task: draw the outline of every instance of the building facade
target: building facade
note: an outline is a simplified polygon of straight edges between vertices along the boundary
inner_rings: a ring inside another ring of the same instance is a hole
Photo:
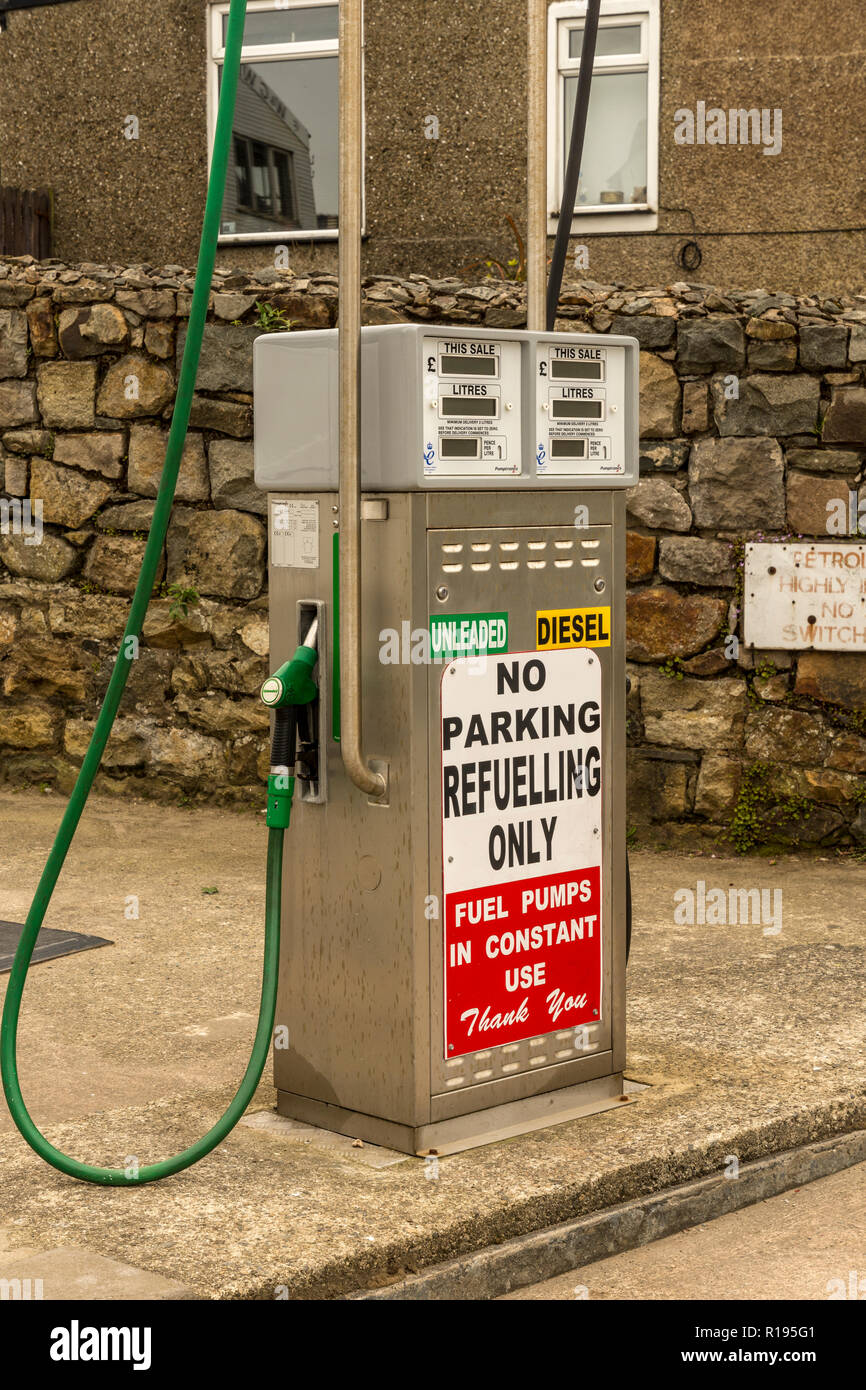
[[[750,0],[603,0],[586,147],[573,226],[574,264],[585,279],[650,284],[690,277],[717,284],[795,291],[860,290],[866,245],[866,91],[862,78],[866,47],[859,1],[754,4]],[[192,264],[196,253],[223,54],[227,0],[0,0],[0,183],[20,188],[51,186],[54,194],[54,254],[64,260]],[[365,269],[372,273],[453,274],[491,260],[519,269],[519,236],[525,232],[526,96],[526,4],[519,0],[367,0],[365,27]],[[250,0],[239,103],[223,223],[222,263],[265,266],[282,244],[297,269],[333,268],[336,262],[338,5],[332,0]],[[548,12],[548,231],[556,231],[565,150],[579,67],[585,0],[552,0]]]

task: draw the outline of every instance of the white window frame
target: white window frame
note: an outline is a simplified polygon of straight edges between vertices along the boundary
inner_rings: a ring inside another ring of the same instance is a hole
[[[224,60],[223,22],[230,10],[229,0],[210,0],[208,20],[207,88],[208,96],[208,170],[212,161],[219,93],[219,70]],[[242,61],[279,61],[289,57],[322,57],[339,55],[339,43],[337,39],[287,44],[244,45]],[[231,245],[265,243],[280,244],[291,241],[338,241],[339,228],[317,229],[276,229],[268,231],[226,234],[220,233],[219,245]],[[294,8],[339,8],[334,0],[279,0],[248,0],[247,14],[259,12],[284,13]],[[362,186],[362,235],[364,216],[364,190]],[[362,152],[362,168],[365,168],[365,159]],[[365,132],[361,139],[365,146]]]
[[[647,202],[638,205],[630,204],[575,209],[571,230],[573,235],[596,233],[614,234],[653,231],[658,227],[659,92],[660,84],[660,0],[603,0],[599,28],[617,27],[627,23],[640,24],[643,31],[640,56],[624,55],[596,56],[593,72],[647,72]],[[548,10],[548,233],[555,236],[558,226],[564,176],[563,129],[565,105],[565,77],[574,75],[579,67],[579,58],[569,57],[569,30],[585,23],[587,0],[558,0]]]

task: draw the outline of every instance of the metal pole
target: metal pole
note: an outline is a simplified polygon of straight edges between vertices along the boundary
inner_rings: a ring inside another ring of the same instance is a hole
[[[547,290],[546,325],[548,332],[554,329],[569,239],[571,235],[580,172],[591,89],[601,0],[587,0],[587,4],[571,138],[565,175],[557,230]]]
[[[369,770],[362,746],[361,651],[361,551],[360,404],[362,171],[362,36],[363,0],[340,0],[339,13],[339,437],[340,444],[339,501],[341,752],[347,774],[358,788],[374,798],[386,791],[384,777]]]
[[[543,331],[545,327],[545,299],[547,272],[547,69],[546,61],[548,8],[546,0],[527,0],[528,40],[528,129],[527,196],[527,328],[532,331]]]

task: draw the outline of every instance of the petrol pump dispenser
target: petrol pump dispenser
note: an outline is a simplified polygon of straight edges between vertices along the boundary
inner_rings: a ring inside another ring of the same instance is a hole
[[[625,488],[637,482],[638,344],[629,338],[404,324],[361,330],[360,675],[371,786],[358,790],[341,757],[341,620],[338,332],[267,334],[255,345],[256,481],[269,494],[271,663],[286,659],[318,623],[317,685],[292,824],[294,870],[285,876],[277,1028],[289,1045],[274,1051],[278,1109],[288,1116],[412,1153],[446,1153],[617,1104],[623,1093],[625,941]]]
[[[627,875],[625,844],[625,488],[637,482],[638,344],[630,338],[551,333],[567,246],[588,104],[599,0],[589,0],[560,224],[546,297],[545,0],[528,0],[527,332],[406,325],[361,329],[362,0],[341,0],[339,19],[339,331],[263,336],[255,347],[256,481],[269,495],[272,674],[260,692],[274,716],[267,812],[265,939],[260,1010],[249,1065],[227,1110],[203,1136],[167,1160],[99,1167],[64,1154],[41,1133],[26,1107],[18,1076],[17,1033],[23,991],[35,943],[116,718],[161,561],[193,398],[213,276],[243,41],[246,0],[231,0],[211,169],[189,328],[154,515],[123,638],[93,734],[24,925],[12,967],[0,1028],[0,1070],[11,1117],[43,1160],[72,1177],[104,1186],[139,1186],[177,1174],[207,1155],[231,1132],[256,1090],[272,1040],[280,1112],[412,1153],[446,1153],[616,1105],[623,1096]],[[290,858],[283,872],[284,837],[291,823]]]

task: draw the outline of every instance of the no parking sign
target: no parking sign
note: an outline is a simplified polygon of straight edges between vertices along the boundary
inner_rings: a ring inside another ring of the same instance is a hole
[[[583,647],[568,650],[454,659],[443,671],[441,699],[445,984],[445,1057],[449,1058],[600,1020],[602,945],[601,916],[602,812],[601,666],[598,656]]]

